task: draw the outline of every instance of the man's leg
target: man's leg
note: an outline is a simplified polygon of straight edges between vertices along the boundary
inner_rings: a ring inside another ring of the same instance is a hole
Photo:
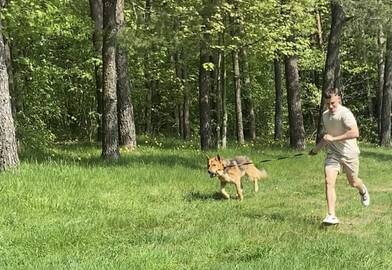
[[[347,159],[342,160],[343,168],[346,174],[347,178],[348,181],[351,186],[357,189],[360,195],[362,204],[366,207],[370,205],[370,196],[368,191],[362,180],[358,177],[359,169],[359,160],[358,156],[354,156],[353,158]]]
[[[336,216],[335,208],[336,198],[335,186],[337,177],[339,171],[335,168],[330,166],[326,166],[325,169],[325,189],[327,204],[328,211],[328,215]]]
[[[352,175],[347,175],[347,179],[350,185],[358,190],[359,193],[365,193],[365,185],[364,185],[362,180],[356,176]]]
[[[366,187],[363,183],[361,179],[356,176],[351,175],[347,175],[348,182],[349,182],[351,186],[356,188],[358,191],[360,195],[361,201],[363,205],[363,206],[368,207],[370,204],[370,196],[368,191]]]
[[[356,157],[351,159],[345,160],[347,159],[342,160],[342,163],[344,171],[347,177],[347,179],[350,185],[355,188],[362,194],[366,192],[366,189],[362,181],[358,176],[359,168],[359,161],[358,157]]]

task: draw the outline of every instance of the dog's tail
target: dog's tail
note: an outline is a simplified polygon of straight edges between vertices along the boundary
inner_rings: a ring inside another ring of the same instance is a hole
[[[262,180],[267,178],[268,176],[268,175],[265,169],[261,168],[262,169],[259,169],[252,164],[251,164],[246,171],[247,175],[252,179],[258,179]]]
[[[259,177],[261,179],[265,179],[269,176],[268,175],[265,169],[261,168],[263,169],[258,169]]]

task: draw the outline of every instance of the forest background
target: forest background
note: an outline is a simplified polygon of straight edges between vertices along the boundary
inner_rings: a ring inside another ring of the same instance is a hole
[[[54,142],[75,141],[102,141],[102,157],[118,159],[121,144],[130,149],[137,147],[136,134],[150,136],[172,136],[200,142],[201,150],[225,148],[228,141],[240,144],[256,140],[269,144],[275,140],[299,150],[305,149],[307,140],[314,140],[319,134],[319,116],[322,109],[322,91],[330,87],[339,87],[343,94],[343,103],[353,111],[357,118],[362,140],[390,147],[391,95],[391,40],[392,24],[390,20],[391,5],[389,1],[316,1],[312,0],[290,1],[193,0],[143,1],[123,1],[21,0],[3,1],[1,12],[4,49],[2,61],[7,68],[9,90],[1,92],[4,97],[11,96],[13,123],[19,149],[44,147]],[[13,134],[8,129],[2,133]]]

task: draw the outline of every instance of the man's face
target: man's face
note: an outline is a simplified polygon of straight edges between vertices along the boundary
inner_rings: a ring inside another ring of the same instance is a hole
[[[337,112],[336,111],[338,107],[339,107],[341,103],[341,99],[340,96],[334,95],[332,95],[330,99],[326,99],[325,102],[328,109],[331,113]]]

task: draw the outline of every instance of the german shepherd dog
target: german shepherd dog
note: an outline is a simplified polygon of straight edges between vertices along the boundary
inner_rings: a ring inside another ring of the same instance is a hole
[[[227,183],[231,183],[235,185],[238,199],[242,201],[243,199],[243,190],[241,182],[241,178],[246,175],[250,180],[254,182],[254,188],[257,193],[259,189],[258,184],[258,180],[266,179],[267,175],[266,170],[256,168],[252,161],[248,157],[244,156],[237,156],[232,159],[223,159],[218,155],[215,157],[208,157],[208,172],[211,178],[217,176],[220,181],[220,191],[226,199],[230,199],[229,194],[225,191],[225,187]]]

